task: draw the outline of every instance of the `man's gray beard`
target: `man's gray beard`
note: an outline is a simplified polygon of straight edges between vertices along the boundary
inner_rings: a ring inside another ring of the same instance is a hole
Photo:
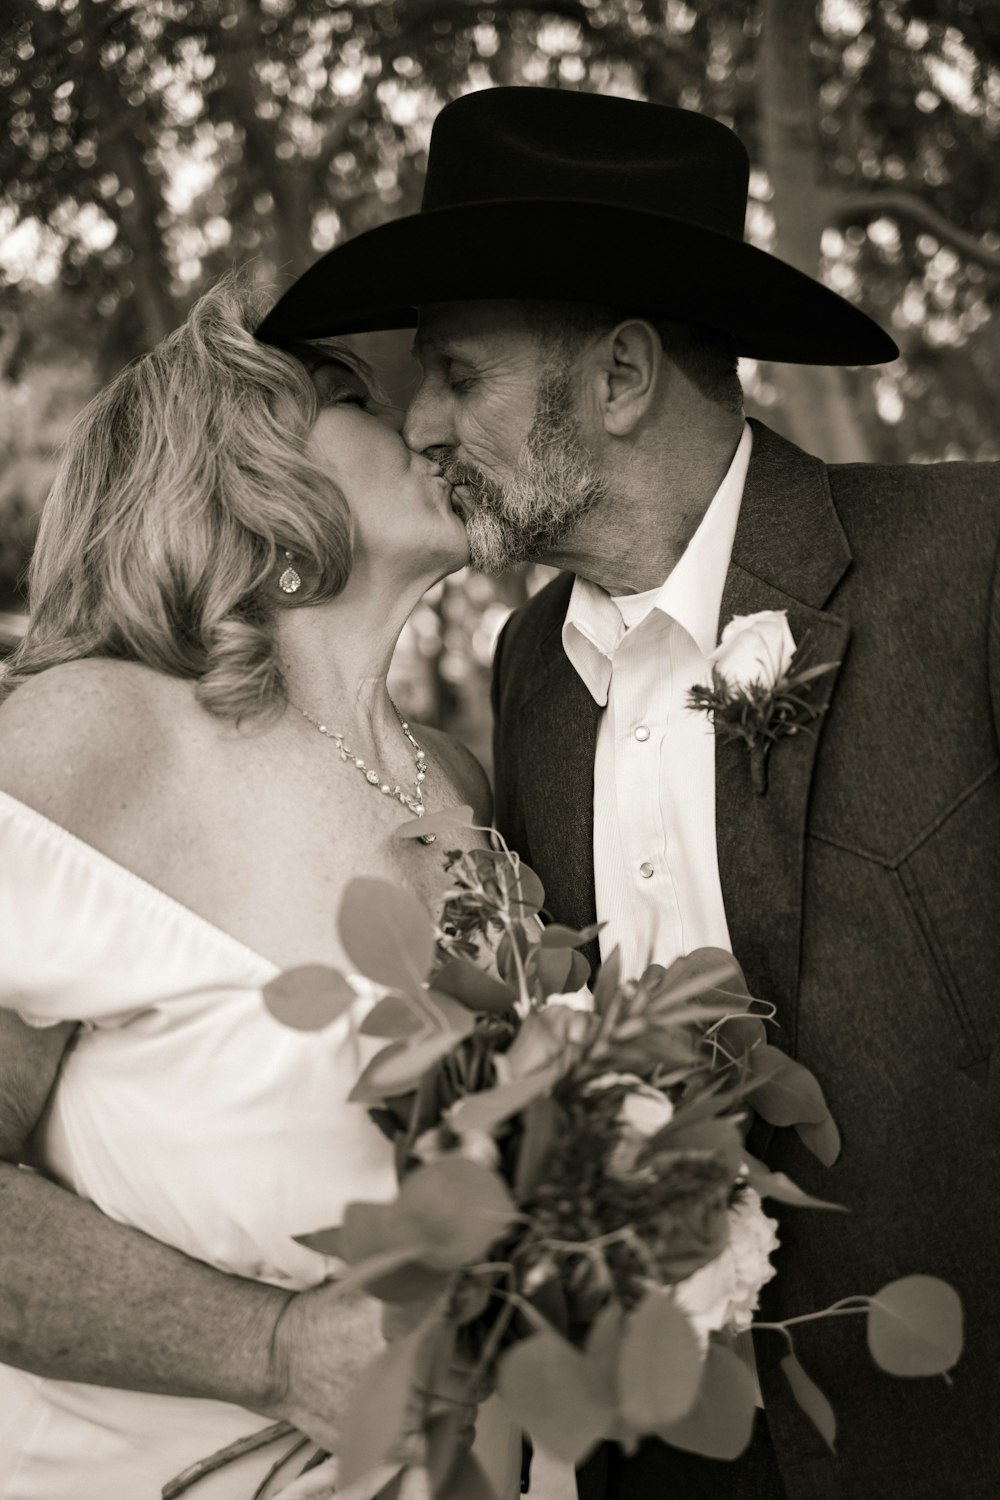
[[[456,460],[443,466],[449,481],[466,485],[472,506],[467,523],[471,565],[486,574],[500,574],[516,564],[550,556],[581,519],[607,494],[608,486],[585,449],[573,408],[572,390],[565,372],[550,368],[543,371],[534,419],[513,476],[501,485],[477,470]]]

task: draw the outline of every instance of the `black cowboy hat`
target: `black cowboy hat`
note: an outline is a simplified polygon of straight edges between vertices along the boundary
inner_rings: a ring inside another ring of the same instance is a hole
[[[520,87],[484,90],[455,100],[443,109],[434,123],[421,211],[364,232],[327,253],[294,283],[265,317],[257,336],[271,343],[415,325],[417,306],[430,303],[498,299],[547,299],[608,304],[636,313],[704,324],[731,333],[741,354],[768,360],[815,364],[871,364],[894,358],[899,350],[878,324],[826,287],[742,239],[750,161],[737,135],[712,118],[688,110],[581,92]]]

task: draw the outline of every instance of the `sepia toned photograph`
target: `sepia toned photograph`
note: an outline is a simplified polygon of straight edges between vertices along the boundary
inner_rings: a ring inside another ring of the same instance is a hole
[[[1000,1086],[992,1060],[1000,1011],[1000,4],[978,0],[6,0],[0,20],[0,1500],[990,1500],[1000,1492]]]

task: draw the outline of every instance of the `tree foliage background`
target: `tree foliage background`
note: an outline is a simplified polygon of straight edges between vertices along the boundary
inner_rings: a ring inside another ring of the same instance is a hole
[[[1000,323],[991,316],[1000,288],[1000,5],[991,0],[533,0],[497,5],[455,0],[5,0],[0,55],[0,612],[23,608],[22,577],[60,434],[89,395],[126,361],[176,325],[195,296],[222,270],[251,261],[261,277],[283,284],[341,238],[418,207],[431,121],[446,99],[498,83],[595,90],[705,110],[737,129],[752,155],[749,237],[861,304],[894,332],[902,358],[876,371],[743,365],[751,410],[827,460],[917,461],[999,457]],[[418,612],[402,644],[395,674],[409,712],[458,729],[477,748],[485,743],[485,683],[492,640],[508,608],[538,581],[537,570],[495,583],[466,573],[439,587]],[[402,393],[407,381],[397,340],[375,336],[367,349]]]

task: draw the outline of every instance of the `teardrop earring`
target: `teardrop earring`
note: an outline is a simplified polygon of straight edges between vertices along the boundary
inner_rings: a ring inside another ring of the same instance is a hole
[[[300,589],[302,580],[299,574],[293,566],[293,554],[286,549],[284,555],[289,565],[281,574],[279,578],[279,586],[284,593],[293,594]]]

